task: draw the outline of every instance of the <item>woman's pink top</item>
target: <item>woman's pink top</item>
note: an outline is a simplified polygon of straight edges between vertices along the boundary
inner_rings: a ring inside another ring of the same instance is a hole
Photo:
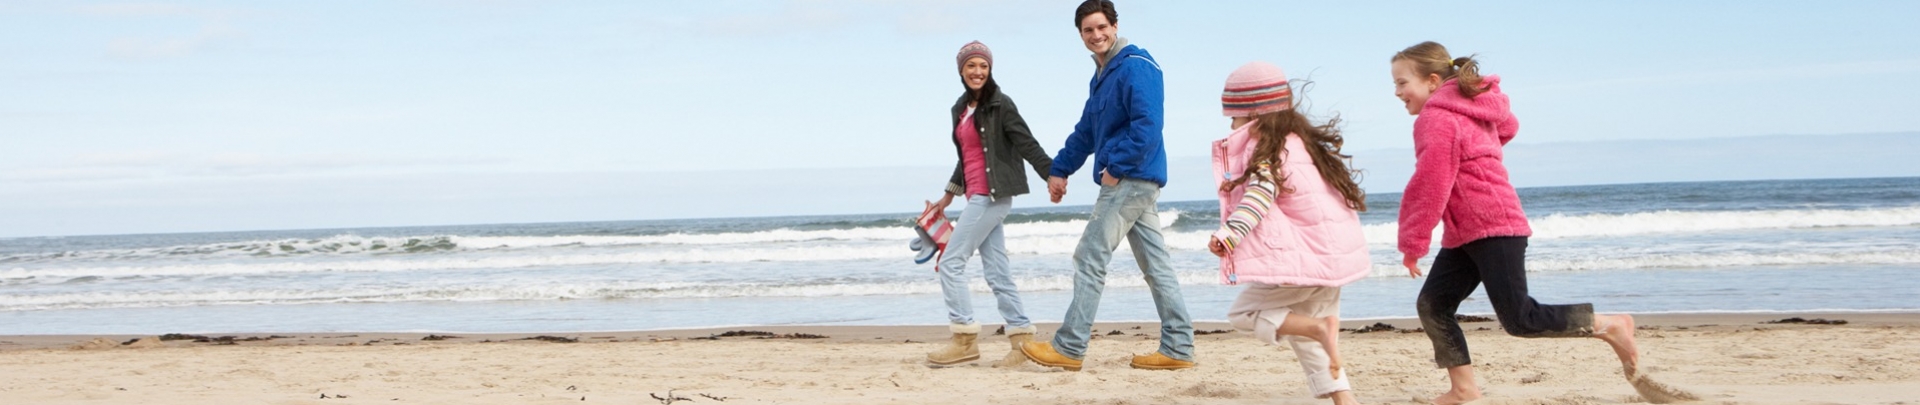
[[[985,155],[980,134],[974,124],[973,116],[974,108],[969,108],[958,125],[955,135],[961,146],[965,184],[965,188],[970,195],[988,195],[990,190],[987,179]]]

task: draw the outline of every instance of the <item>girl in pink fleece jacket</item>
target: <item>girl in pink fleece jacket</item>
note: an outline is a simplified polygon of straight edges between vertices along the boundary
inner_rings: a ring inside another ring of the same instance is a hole
[[[1437,366],[1448,369],[1452,389],[1432,401],[1437,404],[1463,403],[1480,397],[1463,333],[1454,317],[1459,304],[1482,283],[1504,329],[1518,337],[1595,337],[1607,342],[1618,356],[1630,381],[1638,374],[1633,319],[1627,315],[1595,315],[1591,304],[1543,305],[1529,296],[1525,276],[1525,251],[1530,230],[1519,199],[1502,162],[1502,147],[1516,135],[1518,124],[1497,76],[1480,77],[1477,62],[1470,57],[1452,58],[1441,44],[1425,41],[1395,54],[1391,61],[1396,96],[1404,102],[1409,113],[1416,116],[1414,136],[1417,167],[1401,199],[1398,246],[1410,276],[1421,276],[1418,261],[1428,252],[1433,226],[1445,222],[1440,250],[1418,298],[1418,315],[1434,348]]]
[[[1213,170],[1219,185],[1222,223],[1210,241],[1210,250],[1221,258],[1221,281],[1227,284],[1248,284],[1229,310],[1228,319],[1238,330],[1251,331],[1255,339],[1276,346],[1283,338],[1292,347],[1307,377],[1311,393],[1318,398],[1331,398],[1335,404],[1357,404],[1337,354],[1340,287],[1367,275],[1371,266],[1357,210],[1365,210],[1364,198],[1339,150],[1343,140],[1334,122],[1316,126],[1293,107],[1289,82],[1278,66],[1254,61],[1231,73],[1222,96],[1224,115],[1232,118],[1233,133],[1213,144]]]

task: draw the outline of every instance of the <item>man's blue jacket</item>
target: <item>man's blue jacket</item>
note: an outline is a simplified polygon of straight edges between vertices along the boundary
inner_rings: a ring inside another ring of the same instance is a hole
[[[1050,175],[1065,178],[1078,171],[1090,153],[1096,156],[1091,172],[1097,185],[1102,169],[1118,178],[1147,180],[1164,187],[1167,181],[1166,154],[1164,146],[1164,85],[1160,67],[1148,52],[1134,45],[1127,45],[1110,60],[1090,82],[1090,94],[1079,121],[1052,163]]]

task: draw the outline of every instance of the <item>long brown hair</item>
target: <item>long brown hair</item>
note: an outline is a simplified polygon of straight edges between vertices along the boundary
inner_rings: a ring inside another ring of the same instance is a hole
[[[1478,64],[1473,55],[1453,59],[1444,46],[1435,42],[1427,41],[1409,47],[1397,53],[1389,61],[1396,62],[1403,60],[1411,61],[1415,72],[1422,77],[1429,75],[1438,75],[1442,80],[1457,79],[1457,86],[1460,92],[1468,98],[1472,98],[1486,91]]]
[[[1315,125],[1304,115],[1291,108],[1286,110],[1254,116],[1257,121],[1251,134],[1257,142],[1254,153],[1255,158],[1241,175],[1221,186],[1222,191],[1230,191],[1246,183],[1249,179],[1258,174],[1260,163],[1267,162],[1269,167],[1267,175],[1278,182],[1280,195],[1292,192],[1282,171],[1285,154],[1286,135],[1291,134],[1299,136],[1321,176],[1328,185],[1339,191],[1346,201],[1348,207],[1357,211],[1366,211],[1365,194],[1357,185],[1360,172],[1350,169],[1351,156],[1340,153],[1344,140],[1338,128],[1340,120],[1337,116],[1320,125]]]

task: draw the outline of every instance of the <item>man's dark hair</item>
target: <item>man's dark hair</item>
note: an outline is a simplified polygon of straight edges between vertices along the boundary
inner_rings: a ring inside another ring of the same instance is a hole
[[[1075,14],[1074,25],[1077,30],[1081,28],[1080,24],[1088,16],[1095,13],[1100,13],[1104,15],[1110,25],[1117,25],[1117,11],[1114,4],[1111,0],[1086,0],[1078,6]]]

